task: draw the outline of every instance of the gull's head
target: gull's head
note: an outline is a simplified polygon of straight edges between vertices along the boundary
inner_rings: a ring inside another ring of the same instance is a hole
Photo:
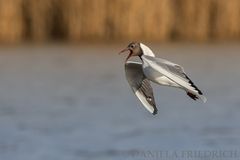
[[[125,52],[128,51],[130,52],[127,58],[126,57],[126,62],[130,57],[135,56],[141,56],[143,54],[140,43],[136,42],[131,42],[127,47],[120,52],[118,53],[120,54]]]

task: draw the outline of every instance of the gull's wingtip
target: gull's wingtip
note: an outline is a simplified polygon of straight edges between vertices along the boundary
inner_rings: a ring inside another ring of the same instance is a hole
[[[205,96],[201,95],[199,96],[200,98],[203,102],[204,103],[208,102],[207,101],[207,98]]]
[[[156,108],[152,113],[152,115],[156,115],[158,112],[158,110]]]
[[[204,95],[202,101],[203,99],[203,103],[206,103],[207,101],[207,99]]]

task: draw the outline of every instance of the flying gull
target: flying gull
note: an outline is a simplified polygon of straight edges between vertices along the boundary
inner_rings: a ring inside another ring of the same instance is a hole
[[[167,86],[179,88],[184,90],[188,96],[194,100],[200,99],[205,103],[207,99],[203,94],[187,75],[182,67],[179,65],[164,59],[156,58],[155,55],[151,49],[142,43],[132,42],[123,50],[118,54],[128,51],[130,52],[125,62],[125,68],[126,78],[130,86],[135,94],[147,110],[154,115],[157,114],[157,109],[152,88],[150,82],[153,82],[157,84]],[[138,56],[141,60],[141,62],[128,61],[128,59],[133,56]]]

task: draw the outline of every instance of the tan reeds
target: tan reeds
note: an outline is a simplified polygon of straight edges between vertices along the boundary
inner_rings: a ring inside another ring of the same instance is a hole
[[[225,40],[234,39],[239,39],[240,33],[240,1],[238,0],[219,0],[221,1],[215,0],[216,6],[216,23],[214,24],[214,28],[213,33],[216,38],[222,40],[227,39]]]
[[[190,40],[201,41],[207,40],[209,36],[210,20],[210,7],[211,1],[209,0],[200,0],[196,1],[190,0],[183,0],[179,2],[178,1],[179,5],[177,11],[176,17],[178,23],[176,25],[176,31],[179,35],[180,39]]]
[[[22,11],[22,0],[0,0],[0,42],[5,43],[14,43],[19,42],[22,40],[24,31],[24,27]]]
[[[50,38],[51,28],[52,23],[51,23],[53,11],[53,0],[25,0],[25,7],[27,15],[26,15],[29,21],[28,28],[29,26],[30,34],[29,32],[31,39],[33,39],[35,41],[44,41]]]
[[[106,34],[107,32],[108,37],[111,37],[115,39],[124,39],[128,38],[134,40],[142,39],[143,38],[147,40],[168,40],[170,37],[172,27],[173,11],[172,13],[173,5],[172,0],[161,0],[163,1],[155,0],[147,0],[149,1],[143,0],[134,1],[124,0],[116,0],[114,1],[108,0],[107,9],[107,19],[106,23],[107,29]]]
[[[138,40],[163,41],[180,40],[197,41],[220,40],[240,40],[240,0],[0,0],[0,42],[18,42],[24,40],[43,41],[61,38],[72,41],[91,40]]]
[[[105,10],[106,4],[106,0],[88,1],[90,0],[63,0],[62,3],[62,9],[64,20],[63,25],[66,25],[68,39],[72,40],[74,41],[83,39],[94,40],[95,38],[99,39],[104,37],[105,32],[105,28],[106,8]]]

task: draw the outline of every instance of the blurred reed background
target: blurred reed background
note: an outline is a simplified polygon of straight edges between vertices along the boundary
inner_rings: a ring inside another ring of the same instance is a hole
[[[113,40],[117,41],[121,40],[138,39],[142,39],[150,41],[178,41],[182,40],[187,41],[211,41],[240,40],[240,0],[0,0],[0,43],[12,43],[28,41],[42,42],[55,40],[68,41],[83,41],[87,40],[102,41]]]

